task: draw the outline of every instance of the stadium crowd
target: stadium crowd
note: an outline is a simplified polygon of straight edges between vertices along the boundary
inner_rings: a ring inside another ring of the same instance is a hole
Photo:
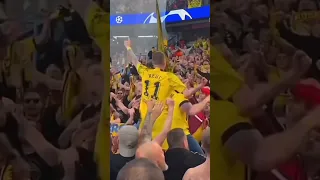
[[[130,41],[124,41],[125,46],[128,50],[126,54],[118,53],[113,57],[120,59],[126,58],[126,65],[121,69],[111,67],[112,76],[111,79],[111,102],[110,135],[112,139],[112,146],[110,159],[111,177],[112,180],[120,177],[137,176],[140,172],[138,169],[133,172],[126,167],[132,167],[144,162],[136,161],[137,158],[146,158],[156,163],[164,172],[152,179],[182,179],[187,170],[196,171],[200,168],[204,168],[202,175],[207,180],[210,176],[209,150],[210,140],[209,130],[210,108],[210,97],[208,93],[210,67],[209,62],[209,39],[198,38],[191,47],[187,47],[185,41],[179,40],[179,46],[173,44],[166,48],[167,61],[164,54],[160,52],[153,47],[147,56],[140,58],[133,53]],[[152,148],[160,150],[151,153]],[[150,174],[158,174],[150,170]],[[128,176],[122,175],[122,173],[128,173]],[[203,149],[200,147],[201,142]],[[143,178],[147,179],[147,175]]]
[[[1,63],[0,98],[0,147],[1,180],[25,180],[98,179],[97,168],[94,154],[99,155],[99,148],[95,147],[97,141],[101,107],[103,96],[104,73],[101,63],[103,58],[109,63],[110,55],[107,56],[109,44],[105,37],[109,37],[109,31],[97,32],[96,29],[108,29],[109,16],[101,9],[97,3],[90,0],[86,1],[70,1],[70,7],[60,7],[46,14],[42,24],[38,26],[39,33],[32,31],[26,31],[21,21],[2,14],[6,12],[3,0],[0,3],[1,20],[0,25],[0,59]],[[107,134],[109,128],[105,128],[104,141],[108,142]],[[88,8],[91,10],[89,14],[83,11]],[[83,23],[87,21],[94,21],[94,24]],[[108,122],[108,116],[104,120]],[[106,166],[110,162],[105,162]]]
[[[212,138],[213,142],[217,143],[212,151],[215,155],[213,167],[220,167],[213,174],[213,179],[236,180],[252,179],[259,180],[294,179],[304,180],[319,179],[319,135],[318,131],[319,123],[319,97],[320,91],[319,80],[319,59],[320,55],[317,47],[319,36],[319,0],[282,0],[266,1],[262,0],[252,1],[241,0],[237,1],[226,0],[214,3],[212,7],[214,19],[211,23],[212,33],[212,66],[216,73],[212,75],[214,98],[211,102],[213,118],[210,124],[212,129],[215,134]]]
[[[26,31],[21,21],[11,18],[5,14],[4,5],[0,4],[0,58],[1,62],[0,95],[0,147],[1,180],[55,180],[110,179],[109,171],[112,179],[125,179],[127,175],[138,178],[143,175],[142,179],[156,179],[152,177],[158,174],[158,179],[182,179],[184,175],[189,176],[203,170],[203,176],[208,180],[210,164],[209,146],[210,138],[208,125],[210,96],[208,96],[209,61],[207,40],[199,40],[192,49],[188,49],[184,46],[171,46],[168,66],[173,67],[167,70],[164,53],[154,52],[151,59],[146,58],[141,64],[132,54],[124,58],[128,66],[121,68],[121,73],[112,71],[112,77],[105,77],[107,64],[111,62],[108,26],[109,17],[101,1],[81,0],[71,0],[69,6],[61,6],[50,12],[43,12],[45,16],[42,23],[33,30]],[[141,81],[148,82],[142,74],[152,72],[156,75],[161,75],[165,79],[158,84],[150,79],[155,86],[145,87]],[[106,105],[110,103],[110,117]],[[153,90],[153,101],[148,98]],[[183,167],[177,161],[182,162],[186,160]],[[132,52],[126,43],[128,53]],[[120,123],[126,124],[119,129]],[[108,138],[109,128],[112,132]],[[110,170],[106,169],[110,163]],[[154,69],[148,68],[152,65]],[[110,152],[110,162],[108,157]]]

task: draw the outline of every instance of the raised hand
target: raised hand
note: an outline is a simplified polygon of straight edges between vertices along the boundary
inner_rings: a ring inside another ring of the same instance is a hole
[[[173,99],[169,98],[166,100],[166,105],[167,103],[168,107],[173,109],[174,108],[174,104],[175,104]]]
[[[131,41],[129,40],[125,41],[124,40],[124,45],[127,49],[131,48]]]
[[[207,79],[203,77],[201,83],[202,86],[206,86],[208,82],[208,80]]]
[[[153,108],[151,114],[151,118],[152,120],[156,120],[161,114],[164,108],[164,105],[161,103],[156,103]]]
[[[154,99],[149,100],[145,101],[147,105],[148,112],[151,113],[152,112],[156,102]]]

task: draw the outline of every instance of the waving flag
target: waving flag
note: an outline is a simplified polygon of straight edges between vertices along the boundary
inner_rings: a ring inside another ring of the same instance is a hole
[[[158,32],[158,51],[159,51],[165,54],[166,61],[167,66],[167,70],[169,71],[173,71],[173,68],[170,66],[169,59],[167,56],[167,49],[166,51],[167,47],[165,44],[167,44],[167,42],[164,38],[161,19],[160,11],[159,7],[158,0],[156,0],[156,12],[157,16]]]

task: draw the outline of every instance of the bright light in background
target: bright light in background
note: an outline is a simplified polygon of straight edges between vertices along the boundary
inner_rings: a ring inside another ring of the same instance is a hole
[[[152,35],[148,36],[138,36],[138,38],[157,38],[157,36],[153,36]]]
[[[129,36],[113,36],[113,38],[117,39],[118,38],[129,38]]]

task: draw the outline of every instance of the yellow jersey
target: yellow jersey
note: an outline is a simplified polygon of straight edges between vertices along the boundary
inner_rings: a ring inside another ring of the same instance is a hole
[[[213,173],[213,179],[230,180],[247,180],[247,169],[246,165],[239,160],[224,147],[224,143],[234,134],[240,130],[245,129],[248,127],[252,127],[248,119],[240,116],[238,109],[234,104],[228,101],[222,100],[217,100],[211,99],[211,106],[212,112],[214,119],[210,122],[211,132],[212,132],[211,137],[213,143],[211,151],[214,155],[212,162],[214,167],[219,167],[219,171]]]
[[[187,113],[183,112],[180,108],[184,103],[188,103],[190,101],[189,100],[185,98],[185,96],[181,93],[175,93],[175,92],[171,94],[171,98],[173,99],[175,104],[173,118],[171,129],[178,128],[184,129],[183,130],[186,135],[188,135],[190,134],[188,122],[188,117]],[[152,138],[155,138],[163,130],[166,119],[159,119],[155,122],[152,135]],[[169,149],[168,148],[167,140],[166,139],[162,147],[165,150]]]
[[[27,39],[20,40],[13,43],[7,48],[7,56],[2,62],[2,67],[1,71],[5,73],[4,74],[6,79],[9,84],[13,85],[16,87],[20,87],[22,86],[21,82],[21,70],[24,70],[25,81],[31,81],[32,79],[33,62],[33,55],[35,51],[36,53],[36,47],[34,38],[25,38]]]
[[[213,47],[210,47],[210,51],[211,55],[210,61],[210,80],[212,85],[211,90],[212,91],[216,93],[221,98],[225,100],[230,98],[231,97],[241,88],[244,83],[244,81],[240,74],[235,71],[229,63],[225,60],[217,49]]]
[[[105,73],[110,72],[110,42],[110,14],[106,12],[95,2],[91,2],[86,15],[84,19],[88,33],[98,46],[100,48],[101,52],[102,59],[104,71]],[[110,151],[110,139],[108,134],[110,131],[110,112],[108,108],[109,103],[110,93],[105,93],[103,98],[101,115],[101,119],[99,123],[96,137],[95,152],[95,156],[97,160],[98,170],[100,178],[104,180],[110,178],[110,171],[109,165],[110,161],[108,153],[105,153]],[[110,81],[108,81],[109,76],[106,73],[104,77],[105,81],[105,89],[110,89]]]
[[[147,100],[154,99],[159,102],[165,103],[167,98],[169,98],[173,92],[182,93],[186,88],[185,84],[174,74],[170,72],[163,71],[158,68],[150,69],[140,63],[137,68],[138,72],[142,78],[142,97],[141,95],[142,100],[140,106],[141,119],[140,128],[144,127],[145,118],[147,114],[147,104],[143,100]],[[164,110],[159,117],[157,121],[165,121],[167,117],[168,112],[166,106]],[[154,128],[155,132],[161,132],[162,128],[158,128],[155,124]]]

